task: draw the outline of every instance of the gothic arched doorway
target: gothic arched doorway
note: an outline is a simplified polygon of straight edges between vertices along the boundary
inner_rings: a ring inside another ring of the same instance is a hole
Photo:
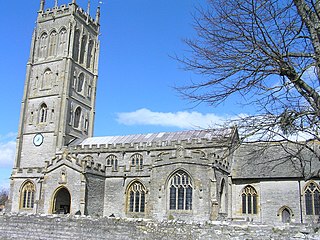
[[[57,214],[66,214],[70,213],[71,197],[69,191],[64,187],[63,187],[59,189],[54,193],[53,202],[53,204],[52,213]]]

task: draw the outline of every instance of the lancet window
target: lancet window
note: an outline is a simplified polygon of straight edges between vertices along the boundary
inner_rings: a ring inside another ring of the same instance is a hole
[[[75,111],[74,118],[74,126],[75,128],[79,128],[80,124],[81,114],[82,111],[80,107],[77,107]]]
[[[67,32],[65,28],[62,28],[59,33],[59,54],[62,55],[63,55],[64,51],[66,50],[67,42]]]
[[[192,196],[193,190],[192,181],[189,175],[183,171],[178,171],[170,178],[169,185],[169,191],[170,195],[169,200],[169,206],[170,210],[192,210]]]
[[[78,61],[79,57],[79,53],[80,39],[80,31],[78,30],[75,31],[74,41],[73,56],[74,60],[77,61]]]
[[[77,87],[77,92],[82,92],[84,84],[84,74],[82,73],[78,76]]]
[[[39,119],[39,123],[43,123],[47,122],[48,108],[46,104],[44,103],[40,106]]]

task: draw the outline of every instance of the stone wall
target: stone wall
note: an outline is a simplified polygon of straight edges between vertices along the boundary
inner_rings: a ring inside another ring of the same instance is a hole
[[[215,239],[224,240],[231,239],[235,240],[250,239],[275,239],[279,240],[290,239],[320,239],[320,225],[280,225],[276,226],[260,225],[244,222],[233,223],[221,222],[209,222],[204,224],[179,222],[175,221],[163,222],[157,222],[137,220],[127,220],[116,218],[97,218],[81,217],[59,216],[21,215],[0,215],[0,240],[17,239],[78,239],[118,239],[123,240],[130,239],[152,239],[156,240],[161,239],[180,240]]]

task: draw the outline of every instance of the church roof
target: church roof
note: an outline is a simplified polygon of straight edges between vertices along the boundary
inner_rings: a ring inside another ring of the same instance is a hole
[[[258,179],[281,178],[306,178],[319,177],[320,162],[316,155],[302,146],[298,147],[291,143],[244,143],[235,151],[231,174],[233,179]],[[317,143],[315,148],[318,148]]]
[[[166,142],[176,141],[180,141],[185,140],[189,141],[193,139],[202,139],[219,141],[223,140],[224,141],[228,139],[232,138],[235,130],[230,128],[226,129],[221,129],[199,130],[195,130],[172,132],[165,132],[144,134],[140,134],[119,136],[112,136],[94,137],[88,138],[83,140],[79,145],[89,145],[114,144],[135,143],[144,143],[161,142],[168,141]]]

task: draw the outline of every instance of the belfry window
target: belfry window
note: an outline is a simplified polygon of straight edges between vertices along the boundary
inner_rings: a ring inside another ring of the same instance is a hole
[[[47,54],[47,45],[48,37],[47,33],[43,33],[40,38],[39,51],[39,57],[41,58],[45,58]]]
[[[75,61],[78,61],[79,57],[79,53],[80,39],[80,31],[78,30],[75,31],[74,40],[73,56],[73,57]]]
[[[67,32],[65,28],[64,28],[60,30],[59,37],[59,49],[58,47],[59,53],[60,55],[64,55],[63,54],[66,49],[67,43]]]
[[[183,171],[178,171],[178,172],[174,174],[171,178],[169,182],[169,190],[170,194],[169,201],[169,206],[170,210],[192,210],[192,194],[193,192],[192,181],[189,175]]]
[[[86,53],[87,41],[87,37],[85,34],[82,38],[81,44],[80,59],[80,64],[83,64]]]
[[[56,31],[52,31],[50,35],[49,42],[49,56],[55,56],[57,51],[57,33]]]
[[[79,107],[75,110],[74,119],[74,126],[75,128],[79,128],[80,124],[81,114],[81,108]]]
[[[46,104],[44,103],[43,103],[40,108],[39,123],[43,123],[47,122],[48,109]]]
[[[314,182],[310,182],[305,188],[304,194],[305,196],[306,214],[309,215],[320,215],[320,190],[319,185]]]
[[[143,157],[142,155],[137,153],[137,154],[132,155],[131,158],[131,166],[133,166],[137,168],[138,169],[142,169],[143,167]]]
[[[35,191],[35,187],[33,183],[29,181],[24,184],[24,185],[21,192],[21,203],[20,207],[23,209],[32,209],[34,205]]]
[[[131,184],[128,190],[128,211],[131,212],[144,212],[145,210],[145,204],[146,190],[144,186],[139,182],[133,182],[135,183]]]
[[[112,170],[117,171],[118,169],[118,160],[116,156],[112,154],[108,156],[107,155],[106,161],[106,165],[108,166],[112,166]]]
[[[242,213],[245,214],[257,214],[257,193],[255,189],[251,186],[246,186],[242,191],[241,195],[242,199]]]

